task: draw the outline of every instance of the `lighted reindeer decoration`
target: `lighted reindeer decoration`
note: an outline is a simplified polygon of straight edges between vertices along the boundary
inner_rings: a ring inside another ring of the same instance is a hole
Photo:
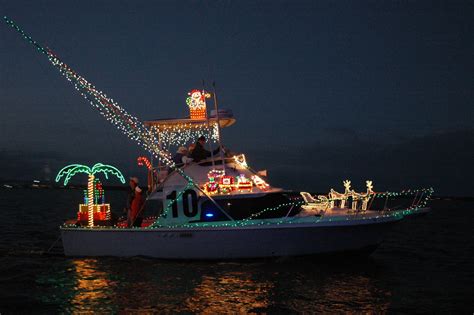
[[[340,204],[339,208],[345,208],[345,204],[347,199],[350,195],[351,193],[351,188],[350,190],[351,185],[351,181],[347,180],[346,180],[342,182],[345,188],[345,189],[344,193],[340,193],[335,191],[331,188],[330,193],[329,191],[330,204],[330,208],[334,208],[335,204],[334,205],[334,201],[339,200]]]
[[[367,179],[366,183],[367,191],[364,193],[358,193],[354,191],[353,190],[351,194],[353,199],[352,206],[352,210],[356,210],[357,209],[357,205],[359,200],[362,200],[362,204],[361,209],[362,211],[366,211],[368,206],[368,203],[371,197],[374,193],[373,188],[373,182]]]
[[[371,195],[375,194],[373,190],[373,185],[372,181],[366,180],[367,191],[363,199],[362,206],[361,210],[366,211],[367,209],[368,203],[371,197]]]

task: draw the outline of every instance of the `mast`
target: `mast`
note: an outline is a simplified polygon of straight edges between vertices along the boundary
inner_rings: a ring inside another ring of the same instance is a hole
[[[215,85],[215,81],[213,81],[212,86],[213,86],[214,106],[216,112],[216,116],[218,132],[218,139],[219,151],[222,164],[222,168],[224,171],[225,174],[225,169],[224,154],[222,146],[221,135],[221,130],[219,116],[218,105],[216,92]]]
[[[206,116],[207,128],[208,132],[207,136],[209,140],[208,143],[209,150],[211,154],[212,167],[215,168],[214,154],[213,153],[211,142],[211,133],[210,129],[209,116],[207,112],[207,106],[206,97],[204,96],[204,102],[206,105]],[[204,86],[205,88],[204,78],[202,81],[202,95],[206,95],[205,94],[205,91]]]

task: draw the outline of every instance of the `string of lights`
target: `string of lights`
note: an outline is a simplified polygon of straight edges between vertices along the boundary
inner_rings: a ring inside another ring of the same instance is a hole
[[[151,126],[150,130],[155,134],[159,134],[159,138],[161,143],[164,148],[170,145],[182,146],[195,141],[199,137],[203,135],[208,135],[209,139],[214,142],[217,142],[219,138],[219,130],[218,126],[216,122],[204,122],[196,124],[197,123],[190,124],[186,123],[173,125],[169,126]]]
[[[79,75],[49,49],[45,49],[28,35],[11,20],[5,16],[4,19],[6,23],[17,31],[26,40],[35,46],[37,50],[46,55],[51,64],[58,69],[61,74],[69,81],[73,84],[74,88],[95,108],[96,108],[105,119],[113,124],[128,137],[141,145],[155,157],[167,166],[171,168],[175,168],[175,164],[171,158],[171,154],[158,146],[156,136],[149,130],[145,127],[143,123],[123,109],[120,105],[81,76]],[[186,176],[187,180],[190,177]]]

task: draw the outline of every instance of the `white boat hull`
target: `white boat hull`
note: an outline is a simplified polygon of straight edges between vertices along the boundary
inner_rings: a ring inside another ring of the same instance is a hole
[[[62,227],[61,230],[65,256],[116,256],[120,257],[135,256],[146,256],[167,259],[235,259],[311,255],[317,254],[363,250],[369,248],[376,248],[382,240],[390,225],[400,220],[399,216],[372,218],[368,220],[271,225],[235,227],[203,228],[157,228],[153,229],[81,228]]]

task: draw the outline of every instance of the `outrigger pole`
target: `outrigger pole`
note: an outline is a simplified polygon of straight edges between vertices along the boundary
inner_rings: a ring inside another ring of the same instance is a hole
[[[170,153],[159,146],[157,137],[149,130],[145,126],[138,118],[130,114],[111,98],[91,84],[86,79],[79,75],[48,48],[43,47],[28,35],[8,17],[4,16],[5,22],[19,33],[23,38],[36,47],[38,51],[47,56],[48,60],[53,64],[66,79],[72,83],[77,91],[110,122],[113,124],[131,139],[136,141],[152,154],[156,158],[172,169],[176,170],[188,183],[190,183],[210,199],[231,221],[235,220],[223,209],[217,203],[214,199],[198,186],[190,176],[186,174],[172,161]]]

